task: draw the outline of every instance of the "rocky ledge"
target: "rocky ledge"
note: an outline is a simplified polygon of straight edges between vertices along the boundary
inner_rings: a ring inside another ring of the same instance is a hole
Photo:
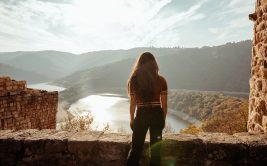
[[[9,130],[0,130],[0,165],[81,165],[118,166],[125,165],[126,160],[131,143],[131,135],[110,133],[75,131],[45,130],[36,130],[32,129],[28,130],[13,131]],[[231,135],[220,133],[203,133],[198,135],[174,134],[168,134],[164,135],[162,143],[162,165],[233,165],[267,165],[267,134],[245,133],[240,133]],[[146,141],[142,158],[142,165],[147,165],[148,151],[148,142]]]

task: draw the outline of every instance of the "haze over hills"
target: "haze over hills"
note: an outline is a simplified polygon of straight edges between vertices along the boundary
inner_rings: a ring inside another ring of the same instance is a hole
[[[127,50],[111,50],[97,51],[85,53],[79,55],[65,52],[53,51],[43,51],[21,52],[23,51],[15,52],[4,52],[0,53],[0,63],[4,63],[22,70],[33,71],[45,77],[50,81],[58,79],[64,77],[73,73],[80,70],[84,70],[99,66],[105,65],[111,63],[125,59],[132,58],[136,58],[141,52],[145,51],[150,51],[155,52],[160,55],[167,55],[173,51],[166,48],[155,48],[135,48]],[[39,82],[43,82],[45,80],[40,78]]]
[[[170,89],[185,89],[194,90],[217,91],[249,92],[250,62],[252,42],[250,40],[236,43],[229,43],[220,46],[197,48],[172,48],[156,49],[156,51],[161,51],[161,53],[150,51],[155,55],[160,67],[160,73],[167,78]],[[119,88],[126,90],[126,83],[136,58],[140,52],[132,57],[132,58],[124,59],[116,62],[76,72],[68,76],[54,82],[55,84],[64,86],[64,87],[69,88],[63,94],[74,93],[75,94],[86,95],[91,92],[95,91],[106,92],[110,89]]]
[[[119,61],[126,59],[133,58],[137,58],[140,54],[141,52],[148,51],[152,52],[158,55],[159,56],[165,56],[171,54],[178,53],[176,52],[180,49],[178,48],[172,49],[166,48],[162,48],[148,47],[150,48],[144,47],[140,47],[138,48],[134,48],[127,50],[107,50],[91,52],[86,53],[82,54],[79,55],[80,60],[79,69],[82,70],[104,65]]]
[[[46,77],[49,78],[50,81],[67,75],[74,71],[75,71],[77,58],[74,54],[62,52],[54,51],[34,51],[32,52],[21,52],[1,53],[0,56],[0,62],[5,63],[20,69],[29,71],[33,71]]]
[[[137,48],[126,50],[108,50],[91,52],[78,55],[70,53],[54,51],[17,52],[0,53],[0,62],[8,65],[2,65],[0,74],[9,74],[16,79],[25,79],[28,81],[41,82],[58,80],[54,82],[67,88],[71,88],[84,92],[100,89],[121,88],[125,88],[129,74],[136,59],[141,52],[148,51],[152,52],[156,57],[159,63],[160,71],[168,80],[169,88],[174,89],[206,90],[219,91],[228,91],[249,92],[249,87],[248,82],[250,75],[250,63],[252,40],[235,43],[228,43],[224,45],[211,47],[193,48]]]
[[[12,79],[21,80],[25,80],[29,81],[26,83],[30,84],[33,83],[37,83],[41,81],[45,82],[51,79],[49,79],[49,78],[40,74],[35,73],[35,72],[23,70],[6,64],[0,63],[0,75],[6,76],[10,76]]]

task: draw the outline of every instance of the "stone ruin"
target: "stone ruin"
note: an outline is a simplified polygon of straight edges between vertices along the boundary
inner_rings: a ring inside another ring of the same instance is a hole
[[[255,13],[249,15],[250,20],[254,21],[254,35],[252,52],[251,73],[250,86],[249,109],[249,117],[247,127],[249,132],[267,132],[267,112],[266,108],[267,94],[267,28],[266,30],[267,24],[267,0],[257,0],[256,2]]]
[[[56,129],[56,116],[58,104],[58,92],[49,92],[42,90],[31,89],[26,87],[26,81],[17,81],[13,80],[9,77],[0,77],[0,130],[11,129],[17,130],[22,129],[28,129],[32,128],[39,129]]]

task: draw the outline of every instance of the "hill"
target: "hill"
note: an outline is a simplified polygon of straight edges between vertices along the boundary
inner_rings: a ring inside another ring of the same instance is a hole
[[[222,91],[229,91],[248,92],[248,81],[250,74],[250,62],[252,41],[244,41],[236,43],[229,43],[220,46],[196,48],[156,48],[152,47],[148,48],[135,48],[127,50],[107,50],[91,52],[78,55],[64,52],[54,51],[13,52],[5,53],[0,53],[0,63],[4,63],[26,71],[31,71],[46,77],[50,80],[57,80],[56,83],[67,87],[78,86],[89,86],[85,88],[98,89],[104,88],[108,89],[117,87],[124,88],[134,62],[137,57],[141,52],[148,51],[152,52],[156,57],[159,63],[161,73],[167,78],[170,88],[177,89],[207,90]]]
[[[244,41],[236,43],[229,43],[220,46],[197,48],[174,48],[164,49],[166,54],[157,54],[152,51],[158,61],[160,69],[160,73],[166,77],[170,89],[186,89],[193,90],[216,91],[224,91],[249,92],[250,62],[252,42],[250,41]],[[77,94],[86,95],[94,90],[108,92],[108,89],[121,88],[126,91],[126,84],[133,65],[135,61],[135,57],[104,65],[76,72],[53,83],[69,88],[66,92]]]
[[[115,67],[114,71],[112,70],[108,72],[115,73],[115,69],[127,70],[127,77],[135,60],[140,53],[145,51],[149,51],[156,55],[160,65],[161,71],[168,78],[170,87],[176,88],[177,87],[184,89],[224,90],[227,89],[233,91],[248,91],[247,79],[249,75],[250,57],[252,42],[250,41],[242,41],[244,42],[232,43],[228,43],[224,45],[212,47],[192,48],[156,48],[152,47],[148,48],[135,48],[127,50],[107,50],[90,52],[78,55],[66,52],[52,51],[15,52],[0,53],[0,63],[4,63],[28,71],[32,71],[45,76],[53,80],[58,79],[65,80],[65,78],[61,79],[63,76],[67,78],[80,73],[100,70],[103,73],[106,67],[110,69],[117,65],[123,65],[120,63],[127,63],[128,66]],[[221,82],[220,78],[222,75],[227,81]],[[94,75],[99,75],[99,73],[94,73]],[[207,88],[207,82],[210,86]],[[242,83],[240,86],[237,82]],[[230,73],[234,71],[235,73]]]
[[[62,52],[54,51],[34,51],[32,52],[19,52],[1,53],[0,56],[0,62],[8,64],[17,68],[19,68],[23,70],[32,71],[50,78],[50,80],[58,79],[59,78],[67,75],[75,71],[77,60],[76,56],[74,54]]]
[[[195,134],[201,131],[208,132],[222,132],[232,134],[239,132],[246,132],[248,128],[246,128],[248,116],[248,100],[244,98],[240,98],[229,96],[224,95],[220,93],[199,92],[195,91],[195,92],[183,90],[173,90],[169,95],[169,107],[175,110],[183,112],[201,121],[203,123],[197,127],[193,125],[187,128],[182,131],[184,133],[188,133]]]
[[[34,72],[23,70],[6,64],[0,63],[0,75],[4,75],[9,76],[13,79],[20,80],[25,80],[29,83],[36,83],[41,81],[45,82],[51,79],[47,77],[36,73]]]
[[[21,69],[29,71],[33,71],[40,74],[50,78],[50,81],[64,77],[73,73],[77,71],[89,69],[99,66],[107,65],[108,64],[122,60],[130,58],[134,58],[138,56],[142,52],[146,50],[152,51],[161,55],[167,55],[170,50],[166,48],[156,48],[150,47],[152,48],[135,48],[127,50],[109,50],[97,51],[80,54],[75,54],[64,52],[48,50],[46,51],[28,51],[8,52],[4,52],[0,53],[0,63],[8,64],[17,68],[21,68]]]

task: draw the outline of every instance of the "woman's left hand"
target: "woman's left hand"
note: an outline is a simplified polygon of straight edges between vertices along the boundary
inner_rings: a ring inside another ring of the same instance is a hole
[[[131,119],[130,122],[130,127],[133,131],[134,122],[135,121]]]

